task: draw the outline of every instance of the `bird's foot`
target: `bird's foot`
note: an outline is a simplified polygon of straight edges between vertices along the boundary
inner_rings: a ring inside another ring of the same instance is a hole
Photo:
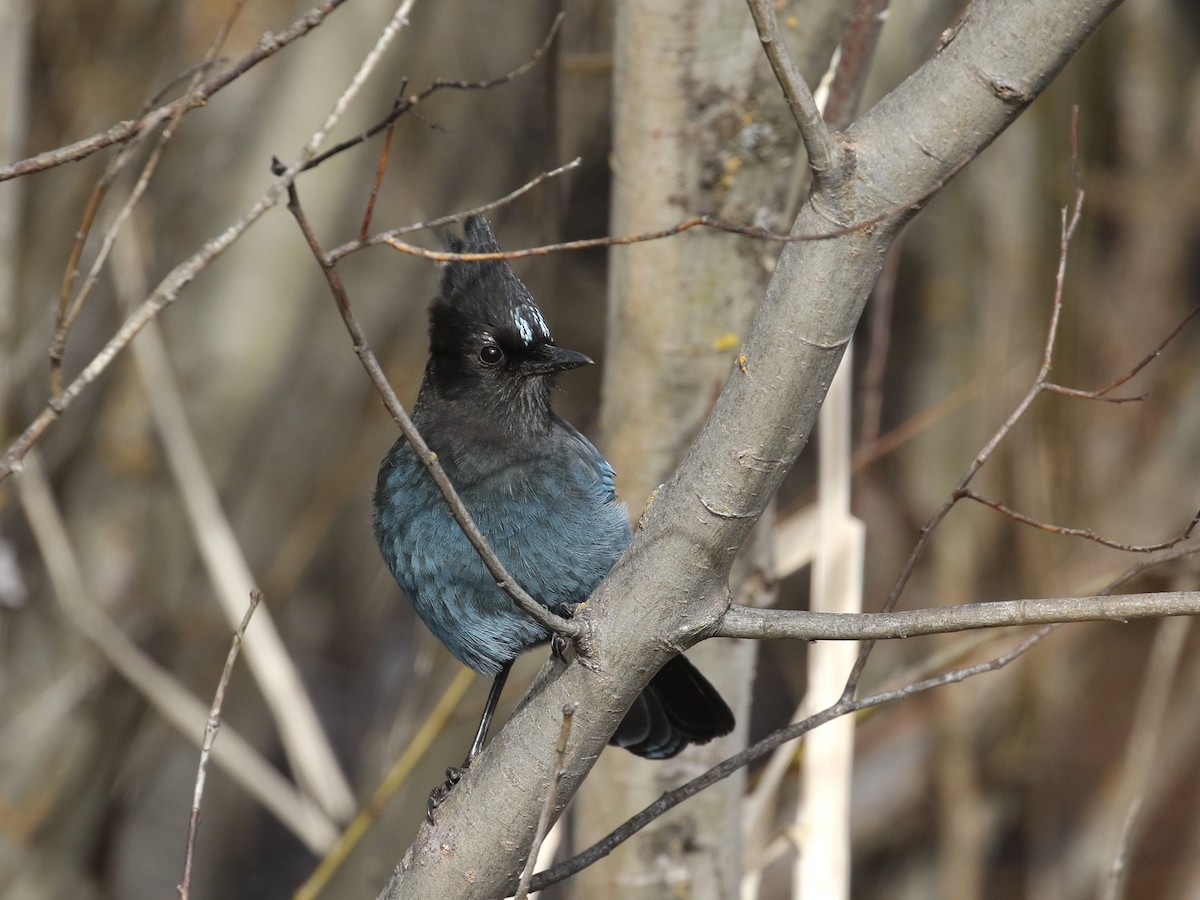
[[[565,665],[569,663],[567,656],[568,649],[571,649],[571,642],[560,634],[556,633],[551,638],[550,644],[551,652],[554,657]]]
[[[469,767],[465,765],[460,767],[451,767],[446,770],[446,779],[445,783],[436,787],[431,791],[427,803],[427,821],[433,825],[433,813],[441,804],[467,771]]]

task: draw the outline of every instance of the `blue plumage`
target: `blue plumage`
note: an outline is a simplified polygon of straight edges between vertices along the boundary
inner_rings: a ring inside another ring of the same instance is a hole
[[[468,510],[509,572],[537,600],[562,616],[590,595],[626,547],[631,536],[623,504],[616,502],[613,471],[588,440],[564,422],[555,432],[550,448],[528,449],[498,444],[483,467],[471,456],[437,449],[449,445],[425,407],[419,407],[413,421],[434,450]],[[546,631],[516,607],[508,596],[498,587],[448,511],[443,497],[402,438],[381,468],[377,496],[390,499],[377,503],[376,534],[392,572],[424,622],[458,659],[480,673],[493,676],[516,655],[548,639]]]
[[[551,410],[550,391],[556,374],[592,362],[584,355],[557,347],[529,291],[504,261],[459,262],[445,266],[440,294],[431,308],[430,357],[412,418],[483,533],[507,569],[536,600],[563,616],[588,598],[625,549],[632,537],[624,505],[617,500],[613,469],[589,441]],[[491,705],[515,656],[549,639],[545,630],[523,613],[497,585],[449,513],[442,496],[403,437],[381,463],[375,494],[375,532],[385,561],[422,620],[459,660],[482,674],[496,676]],[[668,662],[637,699],[612,741],[650,759],[672,756],[689,743],[704,742],[733,728],[733,716],[719,694],[682,655]],[[455,252],[495,252],[499,249],[485,219],[473,216],[465,223],[465,240],[449,237]],[[490,714],[487,710],[471,756],[482,744]]]

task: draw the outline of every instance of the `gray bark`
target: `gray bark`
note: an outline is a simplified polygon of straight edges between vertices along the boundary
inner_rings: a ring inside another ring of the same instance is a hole
[[[614,49],[614,101],[612,234],[627,234],[667,227],[703,209],[726,220],[766,222],[782,231],[791,172],[799,169],[796,128],[763,55],[746,8],[736,3],[661,0],[617,3]],[[710,233],[610,250],[608,323],[603,392],[603,445],[635,517],[655,487],[669,476],[710,412],[770,274],[766,263],[778,248]],[[688,896],[698,899],[730,896],[741,878],[741,775],[655,822],[639,841],[642,852],[619,852],[581,874],[571,888],[581,898]],[[690,655],[729,702],[741,726],[732,734],[664,763],[643,761],[623,752],[604,753],[576,803],[571,832],[577,847],[586,847],[667,790],[695,776],[744,746],[757,643],[745,641],[712,641]]]

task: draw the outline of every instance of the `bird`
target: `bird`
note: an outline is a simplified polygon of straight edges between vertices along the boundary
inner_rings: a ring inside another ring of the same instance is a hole
[[[592,443],[552,409],[552,393],[558,374],[593,363],[585,354],[558,347],[532,294],[504,259],[479,261],[451,260],[443,266],[439,293],[430,307],[430,352],[411,418],[493,550],[515,580],[540,604],[565,617],[592,594],[633,538],[625,506],[617,497],[614,470]],[[549,632],[525,612],[499,587],[451,515],[443,496],[403,435],[381,461],[373,497],[374,531],[385,563],[423,622],[460,662],[494,681],[476,735],[462,767],[447,769],[447,783],[430,796],[429,815],[482,749],[506,677],[517,656],[550,640]],[[680,653],[662,667],[634,702],[609,742],[647,759],[672,758],[690,744],[702,744],[732,731],[735,717],[717,689]],[[477,215],[465,219],[462,237],[447,233],[446,244],[453,253],[496,253],[501,251],[487,218]]]

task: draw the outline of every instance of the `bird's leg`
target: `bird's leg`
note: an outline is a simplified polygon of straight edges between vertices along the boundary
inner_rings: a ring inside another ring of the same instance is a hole
[[[441,803],[466,772],[477,755],[481,752],[505,683],[514,661],[508,660],[494,678],[481,718],[475,738],[469,751],[461,766],[447,768],[446,773],[446,783],[434,788],[429,797],[427,805],[427,818],[431,823],[433,812]]]

